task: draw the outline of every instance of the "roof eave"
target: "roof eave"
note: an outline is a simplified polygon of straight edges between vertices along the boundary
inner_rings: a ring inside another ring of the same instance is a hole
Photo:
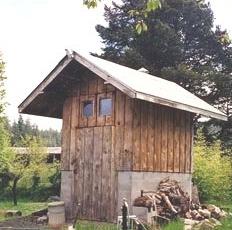
[[[183,110],[197,114],[199,114],[207,117],[214,118],[221,120],[226,121],[228,120],[227,116],[221,113],[217,113],[202,109],[188,105],[181,103],[172,101],[151,95],[146,94],[139,92],[136,93],[136,98],[143,100],[149,101],[155,103],[170,107],[178,109]]]

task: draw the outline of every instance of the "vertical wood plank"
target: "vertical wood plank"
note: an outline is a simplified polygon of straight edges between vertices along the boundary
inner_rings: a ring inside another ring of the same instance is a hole
[[[180,150],[179,149],[180,153],[180,172],[184,173],[185,171],[186,158],[185,143],[186,142],[185,139],[186,126],[185,117],[186,112],[182,111],[181,110],[180,123],[180,135],[179,144],[180,142],[179,146]]]
[[[161,140],[162,138],[161,143],[162,147],[160,148],[162,148],[161,153],[161,170],[162,172],[166,172],[167,170],[167,140],[168,136],[167,129],[167,108],[162,106],[161,112],[162,116],[162,125]]]
[[[132,99],[127,96],[125,100],[125,117],[124,136],[124,146],[123,165],[123,169],[126,170],[131,170],[132,168],[132,149],[133,147],[132,142],[132,138],[133,114],[133,99]]]
[[[90,77],[89,82],[88,89],[88,93],[89,95],[93,95],[97,93],[98,89],[98,81],[97,77],[95,77],[94,75]]]
[[[86,95],[84,96],[80,96],[79,109],[79,127],[87,127],[88,123],[88,121],[87,117],[83,116],[83,106],[85,101],[88,100],[88,96]]]
[[[147,152],[147,148],[148,142],[147,144],[148,138],[148,103],[144,101],[143,101],[141,105],[141,131],[140,131],[142,135],[141,136],[141,149],[140,154],[141,166],[141,170],[146,171],[147,171],[148,156]]]
[[[180,151],[179,144],[180,127],[180,120],[179,122],[180,118],[180,112],[179,110],[175,110],[174,115],[174,143],[173,147],[174,153],[174,172],[179,172],[180,168],[180,158],[179,153],[180,155],[179,149]]]
[[[86,76],[82,76],[81,78],[80,85],[81,83],[80,90],[80,95],[88,95],[88,77]]]
[[[101,127],[95,127],[94,130],[94,142],[93,161],[93,193],[92,191],[93,197],[93,213],[94,219],[100,220],[101,218],[101,192],[102,194],[101,187],[101,180],[102,174],[101,176],[102,166],[102,155],[103,135],[103,128]]]
[[[174,134],[173,121],[174,123],[173,116],[173,109],[169,109],[168,118],[168,172],[173,172],[174,170],[174,161],[173,148]]]
[[[110,193],[111,195],[110,186],[110,182],[111,174],[110,170],[111,164],[111,127],[107,126],[103,127],[103,143],[102,162],[102,197],[101,202],[102,200],[101,216],[101,220],[106,220],[110,218],[109,209],[108,211],[108,206],[110,203]]]
[[[75,181],[74,194],[77,205],[78,204],[82,205],[83,184],[83,167],[82,165],[83,163],[81,151],[81,131],[80,129],[76,129],[76,133],[75,135],[76,137],[75,142],[76,140],[75,149],[75,160],[74,169]],[[80,218],[81,217],[80,213],[78,213],[78,217]]]
[[[93,171],[93,128],[86,128],[85,131],[85,155],[84,182],[84,201],[85,206],[84,208],[86,215],[87,218],[91,218],[92,216],[92,191]]]
[[[115,103],[115,116],[116,134],[116,145],[115,149],[117,157],[118,167],[119,170],[124,170],[123,168],[123,164],[124,146],[124,128],[125,110],[125,96],[122,92],[117,90],[116,92]]]
[[[110,161],[111,173],[111,179],[110,198],[110,219],[113,223],[114,220],[115,222],[116,212],[117,205],[115,205],[115,199],[117,199],[117,187],[116,174],[117,174],[115,162],[115,128],[113,125],[111,128],[111,157]]]
[[[119,127],[119,125],[123,126],[124,125],[125,111],[125,93],[124,95],[121,91],[117,90],[116,92],[115,105],[115,112],[116,118],[115,116],[116,121],[116,125],[118,125]]]
[[[141,140],[141,130],[140,126],[141,122],[141,109],[140,104],[141,106],[141,101],[139,100],[134,100],[134,110],[133,127],[133,170],[138,171],[136,170],[140,170],[141,164],[140,158]]]
[[[84,212],[84,192],[85,194],[84,186],[84,182],[85,156],[85,130],[83,129],[77,129],[76,132],[76,150],[77,166],[75,172],[76,170],[76,180],[77,192],[79,192],[79,194],[77,194],[79,204],[80,204],[79,212],[80,214],[80,218],[84,217],[85,213]]]
[[[63,115],[62,134],[62,144],[61,163],[61,170],[69,170],[70,168],[70,139],[71,131],[70,133],[71,127],[71,114],[72,102],[72,98],[70,97],[71,98],[67,98],[64,104],[63,111]]]
[[[78,97],[74,96],[72,98],[71,118],[71,126],[70,143],[70,170],[74,170],[74,166],[76,161],[75,150],[76,152],[76,146],[75,148],[76,140],[75,142],[76,136],[76,128],[78,121],[78,106],[79,108],[78,101]]]
[[[154,116],[154,107],[153,103],[149,103],[148,112],[148,137],[147,144],[148,142],[147,157],[147,169],[148,171],[152,171],[154,170],[153,165],[154,167],[154,143],[155,139],[154,134],[154,121],[155,123]]]
[[[186,123],[185,127],[186,127],[185,133],[186,137],[185,135],[186,140],[185,142],[186,160],[185,164],[186,173],[190,173],[191,171],[191,160],[192,156],[190,155],[192,155],[191,151],[192,141],[191,137],[192,132],[191,121],[191,115],[192,114],[188,113],[186,115]]]
[[[158,104],[156,107],[157,108],[156,111],[155,128],[155,147],[156,161],[156,171],[161,171],[161,138],[162,126],[161,122],[162,122],[161,118],[162,116],[161,112],[161,108]]]
[[[154,122],[153,126],[154,142],[153,158],[153,171],[157,171],[157,159],[156,144],[157,144],[156,141],[157,141],[156,139],[157,131],[156,133],[157,125],[157,105],[153,105],[153,120],[154,120],[153,124]]]
[[[104,80],[100,78],[98,78],[98,90],[97,88],[98,93],[102,93],[106,92],[106,88],[107,88],[105,84],[104,85]]]

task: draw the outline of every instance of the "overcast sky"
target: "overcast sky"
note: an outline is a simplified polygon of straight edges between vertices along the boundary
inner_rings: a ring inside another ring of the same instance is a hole
[[[64,49],[67,48],[88,52],[100,52],[101,41],[95,30],[95,24],[104,24],[103,11],[102,5],[95,10],[88,10],[82,6],[82,0],[0,0],[0,50],[6,63],[6,75],[8,79],[6,84],[7,94],[7,101],[10,104],[7,109],[7,115],[12,121],[18,117],[17,107],[36,86],[41,82],[57,63],[65,54]],[[226,0],[210,0],[216,19],[216,23],[227,29],[232,36],[232,16],[231,12],[232,6],[232,1]],[[52,119],[34,116],[23,116],[26,118],[30,118],[32,122],[38,124],[40,128],[54,128],[59,129],[61,126],[61,121],[57,119]]]

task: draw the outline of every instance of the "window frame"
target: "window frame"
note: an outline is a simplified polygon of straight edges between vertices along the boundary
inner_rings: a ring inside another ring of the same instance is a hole
[[[103,98],[99,98],[99,112],[98,116],[112,116],[113,110],[113,105],[112,107],[113,103],[112,98],[110,97],[101,97]],[[109,113],[103,114],[102,115],[102,110],[103,104],[101,104],[103,100],[110,100],[110,109]]]
[[[107,93],[102,93],[97,95],[97,125],[99,126],[110,125],[114,125],[114,96],[113,92],[109,92]],[[100,110],[100,104],[102,99],[111,99],[111,114],[107,115],[101,115]]]
[[[89,118],[93,116],[94,116],[94,101],[92,100],[86,99],[88,100],[83,100],[81,105],[82,117]],[[91,113],[92,111],[91,115],[88,116],[84,114],[85,104],[86,103],[90,102],[92,103],[88,103],[92,105],[92,110]]]
[[[96,122],[96,102],[95,95],[91,95],[87,96],[80,96],[80,110],[79,117],[80,115],[79,123],[79,127],[88,127],[95,126]],[[87,101],[92,101],[93,107],[93,111],[92,116],[88,116],[88,117],[84,115],[84,102],[86,102]]]

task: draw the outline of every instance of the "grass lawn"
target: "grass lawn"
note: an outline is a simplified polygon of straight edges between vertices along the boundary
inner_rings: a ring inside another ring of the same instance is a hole
[[[76,230],[117,230],[117,228],[116,224],[112,224],[103,222],[96,222],[86,221],[80,220],[82,221],[78,221],[75,227]]]
[[[5,219],[4,215],[4,211],[9,210],[17,210],[21,211],[23,216],[27,215],[35,211],[43,209],[47,207],[47,203],[43,202],[33,202],[29,200],[19,200],[18,203],[18,205],[16,206],[13,205],[12,201],[0,201],[0,221]]]

